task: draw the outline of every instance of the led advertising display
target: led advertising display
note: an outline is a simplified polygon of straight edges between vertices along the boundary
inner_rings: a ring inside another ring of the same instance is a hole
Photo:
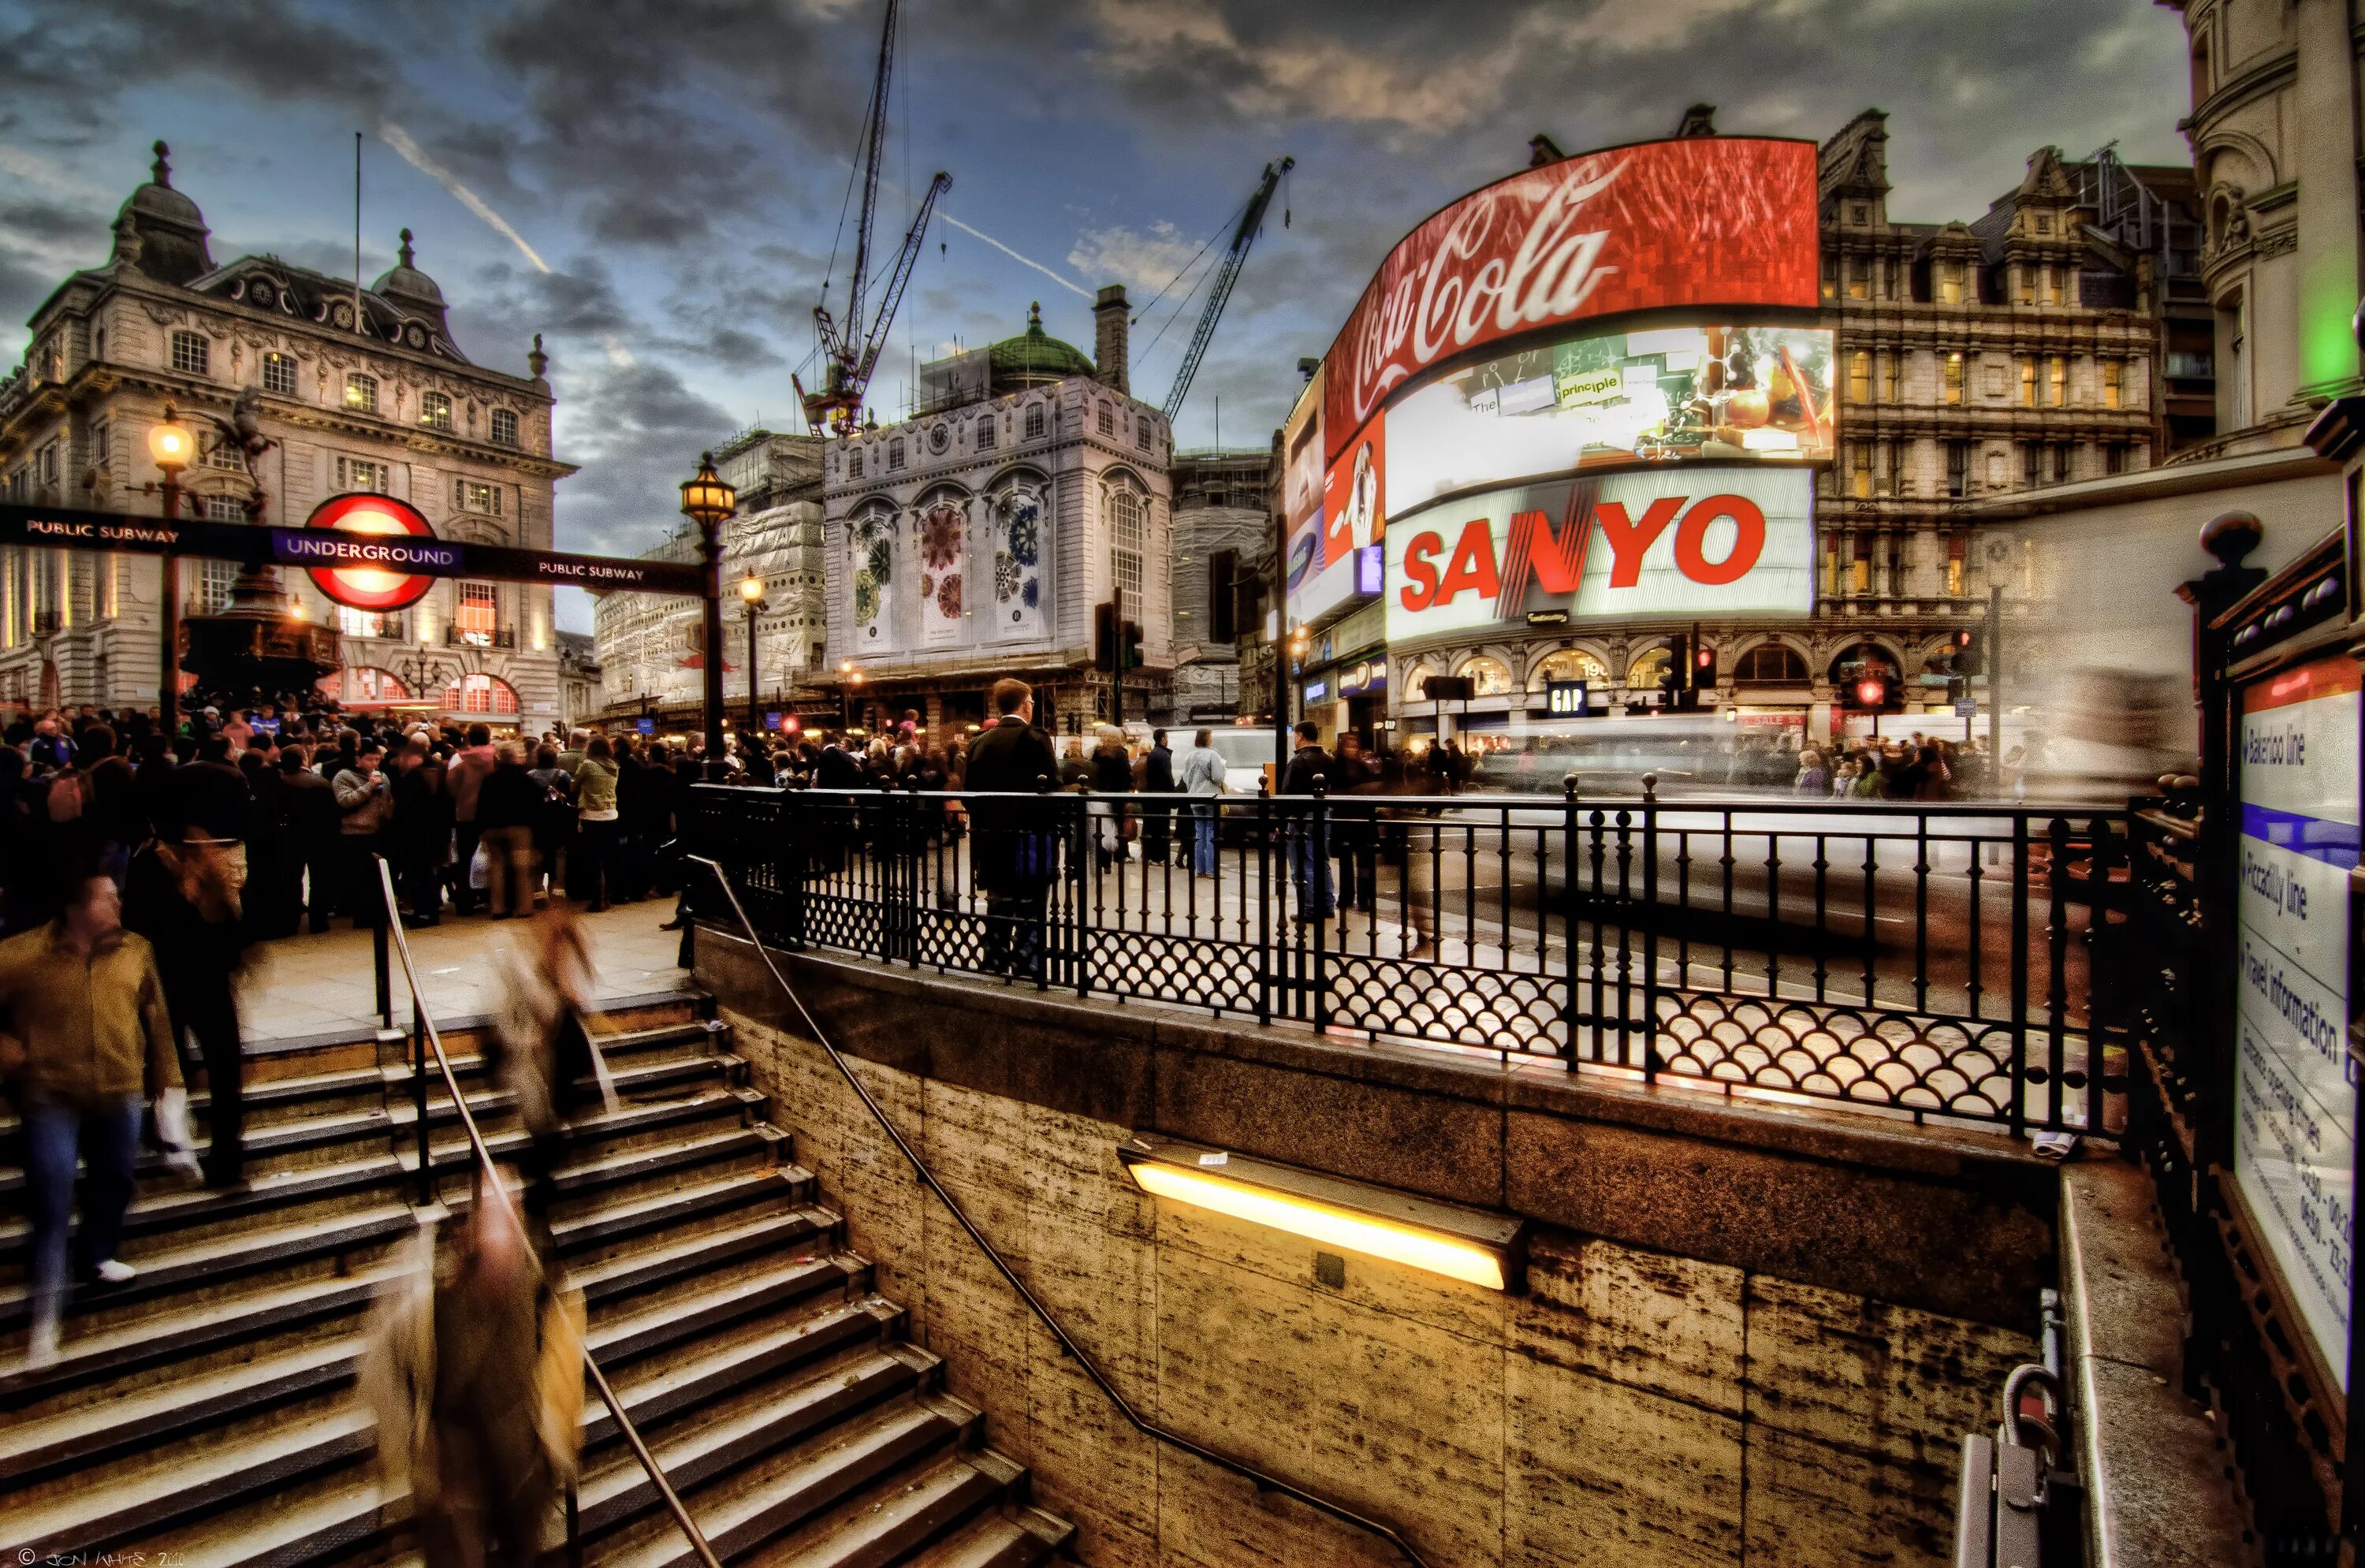
[[[1326,465],[1323,435],[1323,390],[1321,372],[1317,373],[1283,428],[1283,499],[1286,538],[1286,611],[1291,626],[1305,625],[1356,596],[1378,591],[1376,552],[1371,549],[1384,528],[1384,504],[1378,489],[1382,456],[1369,441],[1360,442],[1337,465]],[[1360,492],[1356,454],[1362,453]]]
[[[1530,622],[1530,616],[1564,612],[1571,618],[1804,616],[1812,608],[1812,474],[1799,467],[1702,465],[1636,470],[1506,487],[1433,506],[1414,519],[1399,518],[1386,534],[1386,635],[1391,645]]]
[[[1395,388],[1434,365],[1489,343],[1581,319],[1651,310],[1692,309],[1707,314],[1753,307],[1815,308],[1818,303],[1817,150],[1812,141],[1705,136],[1608,149],[1531,169],[1475,191],[1429,218],[1395,248],[1364,291],[1324,361],[1324,420],[1332,460]]]
[[[1391,514],[1401,518],[1454,492],[1591,469],[1666,463],[1830,462],[1833,454],[1833,333],[1823,329],[1750,326],[1683,326],[1596,333],[1538,344],[1462,368],[1396,396],[1373,424],[1384,427],[1385,492]],[[1358,461],[1366,442],[1360,436],[1339,461]]]

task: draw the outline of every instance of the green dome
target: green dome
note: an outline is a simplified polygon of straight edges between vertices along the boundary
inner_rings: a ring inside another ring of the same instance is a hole
[[[1093,376],[1095,373],[1093,362],[1072,345],[1048,336],[1042,325],[1039,302],[1031,305],[1027,330],[1023,335],[997,342],[989,348],[993,382],[997,390],[1049,384],[1072,375]]]

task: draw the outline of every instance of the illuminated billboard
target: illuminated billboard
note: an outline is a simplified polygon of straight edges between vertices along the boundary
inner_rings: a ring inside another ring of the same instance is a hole
[[[1390,516],[1405,517],[1445,495],[1590,469],[1674,463],[1830,462],[1833,454],[1833,333],[1818,328],[1695,325],[1601,332],[1545,342],[1458,369],[1394,398],[1373,426],[1384,425],[1385,491]]]
[[[1559,611],[1574,619],[1804,616],[1812,603],[1812,474],[1802,467],[1697,465],[1633,470],[1506,487],[1435,505],[1416,517],[1398,519],[1386,533],[1386,636],[1392,645],[1528,623],[1530,614]]]
[[[1292,626],[1307,624],[1352,599],[1378,591],[1376,542],[1384,527],[1384,504],[1378,489],[1382,455],[1366,442],[1357,442],[1338,465],[1326,465],[1323,435],[1323,382],[1317,371],[1283,428],[1283,501],[1285,531],[1286,612]]]
[[[1808,140],[1703,136],[1608,149],[1542,165],[1486,186],[1439,211],[1397,244],[1367,286],[1324,361],[1323,416],[1332,460],[1395,389],[1434,366],[1490,343],[1579,319],[1644,311],[1689,310],[1709,315],[1756,307],[1815,308],[1818,304],[1817,149]]]

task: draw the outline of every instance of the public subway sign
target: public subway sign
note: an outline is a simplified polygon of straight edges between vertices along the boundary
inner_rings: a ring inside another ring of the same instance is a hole
[[[388,577],[418,577],[423,585],[437,577],[465,577],[497,580],[577,585],[597,591],[634,591],[697,597],[705,591],[705,570],[696,563],[589,555],[442,540],[403,529],[356,530],[321,525],[295,530],[198,519],[178,519],[0,503],[0,544],[118,554],[163,554],[301,567],[329,577],[364,572]],[[324,587],[323,591],[338,603],[354,603]],[[360,608],[392,608],[387,604],[356,604]]]
[[[2359,666],[2344,654],[2264,677],[2242,690],[2239,740],[2240,800],[2235,1170],[2238,1185],[2325,1363],[2346,1388],[2354,1242],[2355,1066],[2348,1052],[2348,874],[2359,862]]]
[[[1534,615],[1562,613],[1574,620],[1652,616],[1804,617],[1810,611],[1812,593],[1812,476],[1802,469],[1697,467],[1567,478],[1500,488],[1438,505],[1387,532],[1386,631],[1391,644],[1501,626],[1526,626]]]
[[[1478,190],[1434,214],[1396,245],[1364,291],[1325,359],[1323,420],[1332,461],[1396,387],[1433,365],[1490,342],[1583,318],[1650,310],[1781,307],[1812,309],[1818,305],[1817,148],[1810,140],[1704,136],[1607,149],[1531,169]]]

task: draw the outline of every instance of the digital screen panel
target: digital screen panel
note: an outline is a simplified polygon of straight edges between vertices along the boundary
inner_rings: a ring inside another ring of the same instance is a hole
[[[1691,325],[1587,334],[1534,345],[1460,369],[1397,396],[1384,411],[1384,492],[1391,515],[1404,517],[1449,494],[1570,473],[1667,464],[1828,463],[1834,455],[1833,336],[1827,329],[1780,326]],[[1362,449],[1359,441],[1340,461],[1353,461]]]

